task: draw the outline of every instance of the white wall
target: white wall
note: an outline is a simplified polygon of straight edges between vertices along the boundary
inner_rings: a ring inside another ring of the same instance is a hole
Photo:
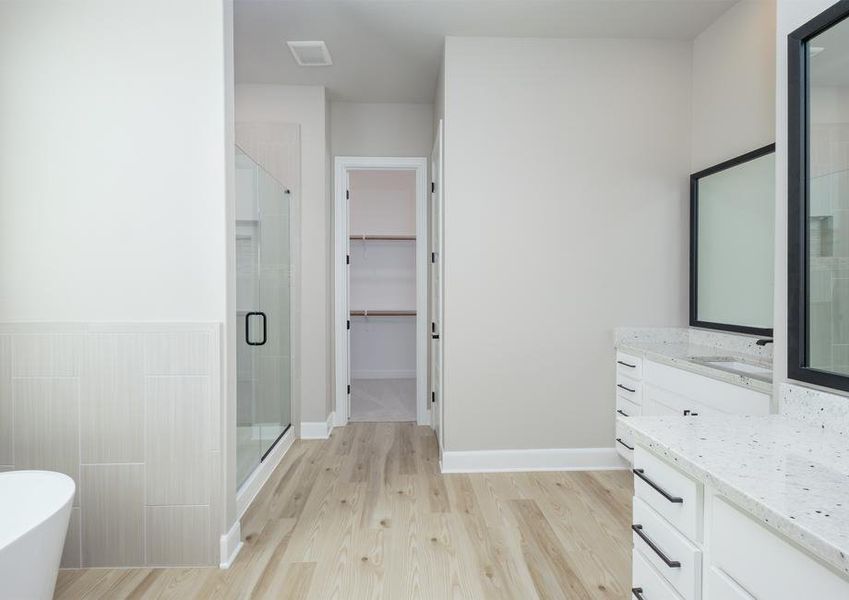
[[[446,450],[611,447],[614,425],[614,383],[612,329],[620,324],[684,325],[687,317],[687,175],[689,170],[691,65],[690,43],[661,41],[447,38],[445,53],[445,117],[446,123],[444,377]]]
[[[775,141],[775,0],[742,0],[727,11],[709,27],[695,38],[693,45],[693,77],[691,169],[695,172]]]
[[[422,157],[430,155],[433,141],[432,127],[433,113],[433,106],[429,104],[332,102],[330,106],[331,142],[333,156],[411,156]]]
[[[300,391],[300,422],[325,421],[331,409],[330,387],[332,383],[331,342],[332,329],[331,240],[331,214],[328,192],[326,110],[325,89],[317,86],[243,85],[236,85],[236,108],[237,142],[274,174],[275,139],[266,136],[278,123],[297,123],[300,127],[301,150],[299,260],[294,267],[299,273],[300,348],[296,350],[296,384]]]
[[[145,2],[14,0],[0,3],[0,269],[0,321],[224,321],[225,311],[226,216],[225,211],[225,82],[222,2],[153,0]]]
[[[776,108],[775,112],[776,144],[776,222],[775,231],[782,234],[776,235],[775,254],[775,318],[773,367],[775,383],[787,381],[787,237],[787,173],[788,165],[787,142],[787,112],[787,35],[835,3],[831,0],[777,0],[777,27],[775,39],[776,57]]]

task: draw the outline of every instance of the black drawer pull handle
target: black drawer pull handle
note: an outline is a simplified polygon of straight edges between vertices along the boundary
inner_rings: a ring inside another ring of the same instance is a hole
[[[645,597],[642,595],[643,589],[638,587],[636,588],[632,588],[632,592],[633,596],[639,600],[645,600]]]
[[[636,365],[627,363],[620,360],[617,360],[617,363],[621,365],[625,366],[629,368],[636,368]]]
[[[643,531],[643,526],[640,524],[633,524],[632,529],[665,563],[669,568],[680,568],[682,564],[678,561],[670,560],[663,552]]]
[[[618,387],[629,392],[633,393],[637,390],[629,388],[621,384],[617,384],[617,388]]]
[[[621,438],[616,438],[616,441],[623,446],[628,449],[633,451],[634,449],[634,447],[630,446],[624,442]]]
[[[633,473],[668,500],[673,503],[682,503],[684,502],[683,498],[673,496],[666,491],[644,474],[644,469],[632,468]]]
[[[245,316],[245,340],[248,345],[255,346],[259,346],[264,345],[267,341],[267,317],[265,313],[260,311],[256,311],[252,312],[247,312]],[[250,334],[250,321],[252,316],[258,316],[262,318],[262,340],[258,342],[252,342]]]
[[[617,409],[617,413],[625,417],[628,417],[629,415],[620,409]]]

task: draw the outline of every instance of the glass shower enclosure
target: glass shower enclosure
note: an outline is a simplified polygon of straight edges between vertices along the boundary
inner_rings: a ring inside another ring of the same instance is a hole
[[[237,485],[241,487],[291,425],[290,293],[290,218],[291,192],[242,150],[236,147],[236,211],[235,250],[236,254],[237,384]]]

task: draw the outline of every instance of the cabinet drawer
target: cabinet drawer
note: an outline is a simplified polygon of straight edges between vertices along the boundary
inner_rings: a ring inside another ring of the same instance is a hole
[[[734,581],[726,574],[716,567],[711,567],[708,571],[706,577],[706,598],[710,598],[710,600],[755,600],[755,598]]]
[[[711,568],[719,569],[754,597],[772,600],[797,600],[801,599],[834,600],[849,598],[849,582],[827,567],[792,545],[777,534],[717,496],[712,498],[709,522],[709,536]]]
[[[701,540],[703,505],[703,486],[679,471],[674,467],[642,448],[637,448],[634,455],[634,484],[635,496],[643,500],[688,538],[697,542]]]
[[[616,433],[615,442],[616,448],[620,455],[631,463],[633,463],[634,445],[631,432],[617,420],[615,429]]]
[[[642,379],[642,372],[643,362],[642,358],[622,352],[617,351],[616,356],[616,365],[617,375],[623,375],[638,379]]]
[[[617,397],[621,397],[637,404],[641,404],[642,392],[641,388],[643,383],[639,380],[635,379],[623,375],[617,374],[616,383],[616,393]]]
[[[621,396],[617,396],[616,402],[617,416],[624,417],[639,416],[641,413],[641,407],[636,403]]]
[[[641,597],[645,600],[681,600],[681,596],[676,593],[674,589],[651,565],[642,555],[640,551],[634,551],[632,559],[632,600]]]
[[[633,503],[633,538],[634,550],[640,552],[643,556],[676,590],[686,600],[699,600],[701,596],[701,551],[646,503],[635,496]]]

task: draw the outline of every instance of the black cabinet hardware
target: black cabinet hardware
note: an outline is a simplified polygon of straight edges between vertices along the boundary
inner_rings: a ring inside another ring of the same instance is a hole
[[[617,384],[617,388],[618,387],[629,392],[633,393],[637,390],[629,388],[621,384]]]
[[[636,368],[636,365],[627,363],[620,360],[617,360],[617,363],[621,365],[625,366],[629,368]]]
[[[631,471],[665,498],[672,503],[683,503],[683,498],[673,496],[666,491],[644,474],[644,469],[639,469],[635,468]]]
[[[683,412],[683,416],[698,416],[699,414],[700,413],[694,412],[693,412],[689,409],[685,409]]]
[[[756,341],[756,345],[760,346],[764,346],[768,344],[773,343],[773,339],[764,338],[766,339],[759,339]]]
[[[644,596],[642,595],[643,591],[643,589],[639,587],[631,589],[633,596],[639,600],[646,600]]]
[[[247,344],[253,346],[260,346],[265,344],[267,340],[267,318],[265,313],[260,311],[255,311],[246,313],[245,318],[245,336]],[[252,342],[250,334],[250,318],[253,316],[258,316],[262,317],[262,340],[259,342]]]
[[[620,409],[617,409],[617,413],[625,417],[628,417],[629,415]]]
[[[633,524],[632,529],[665,563],[669,568],[681,568],[681,562],[669,559],[666,555],[644,532],[642,524]]]
[[[634,447],[627,444],[620,438],[616,438],[616,441],[623,446],[628,449],[633,451],[634,449]]]

